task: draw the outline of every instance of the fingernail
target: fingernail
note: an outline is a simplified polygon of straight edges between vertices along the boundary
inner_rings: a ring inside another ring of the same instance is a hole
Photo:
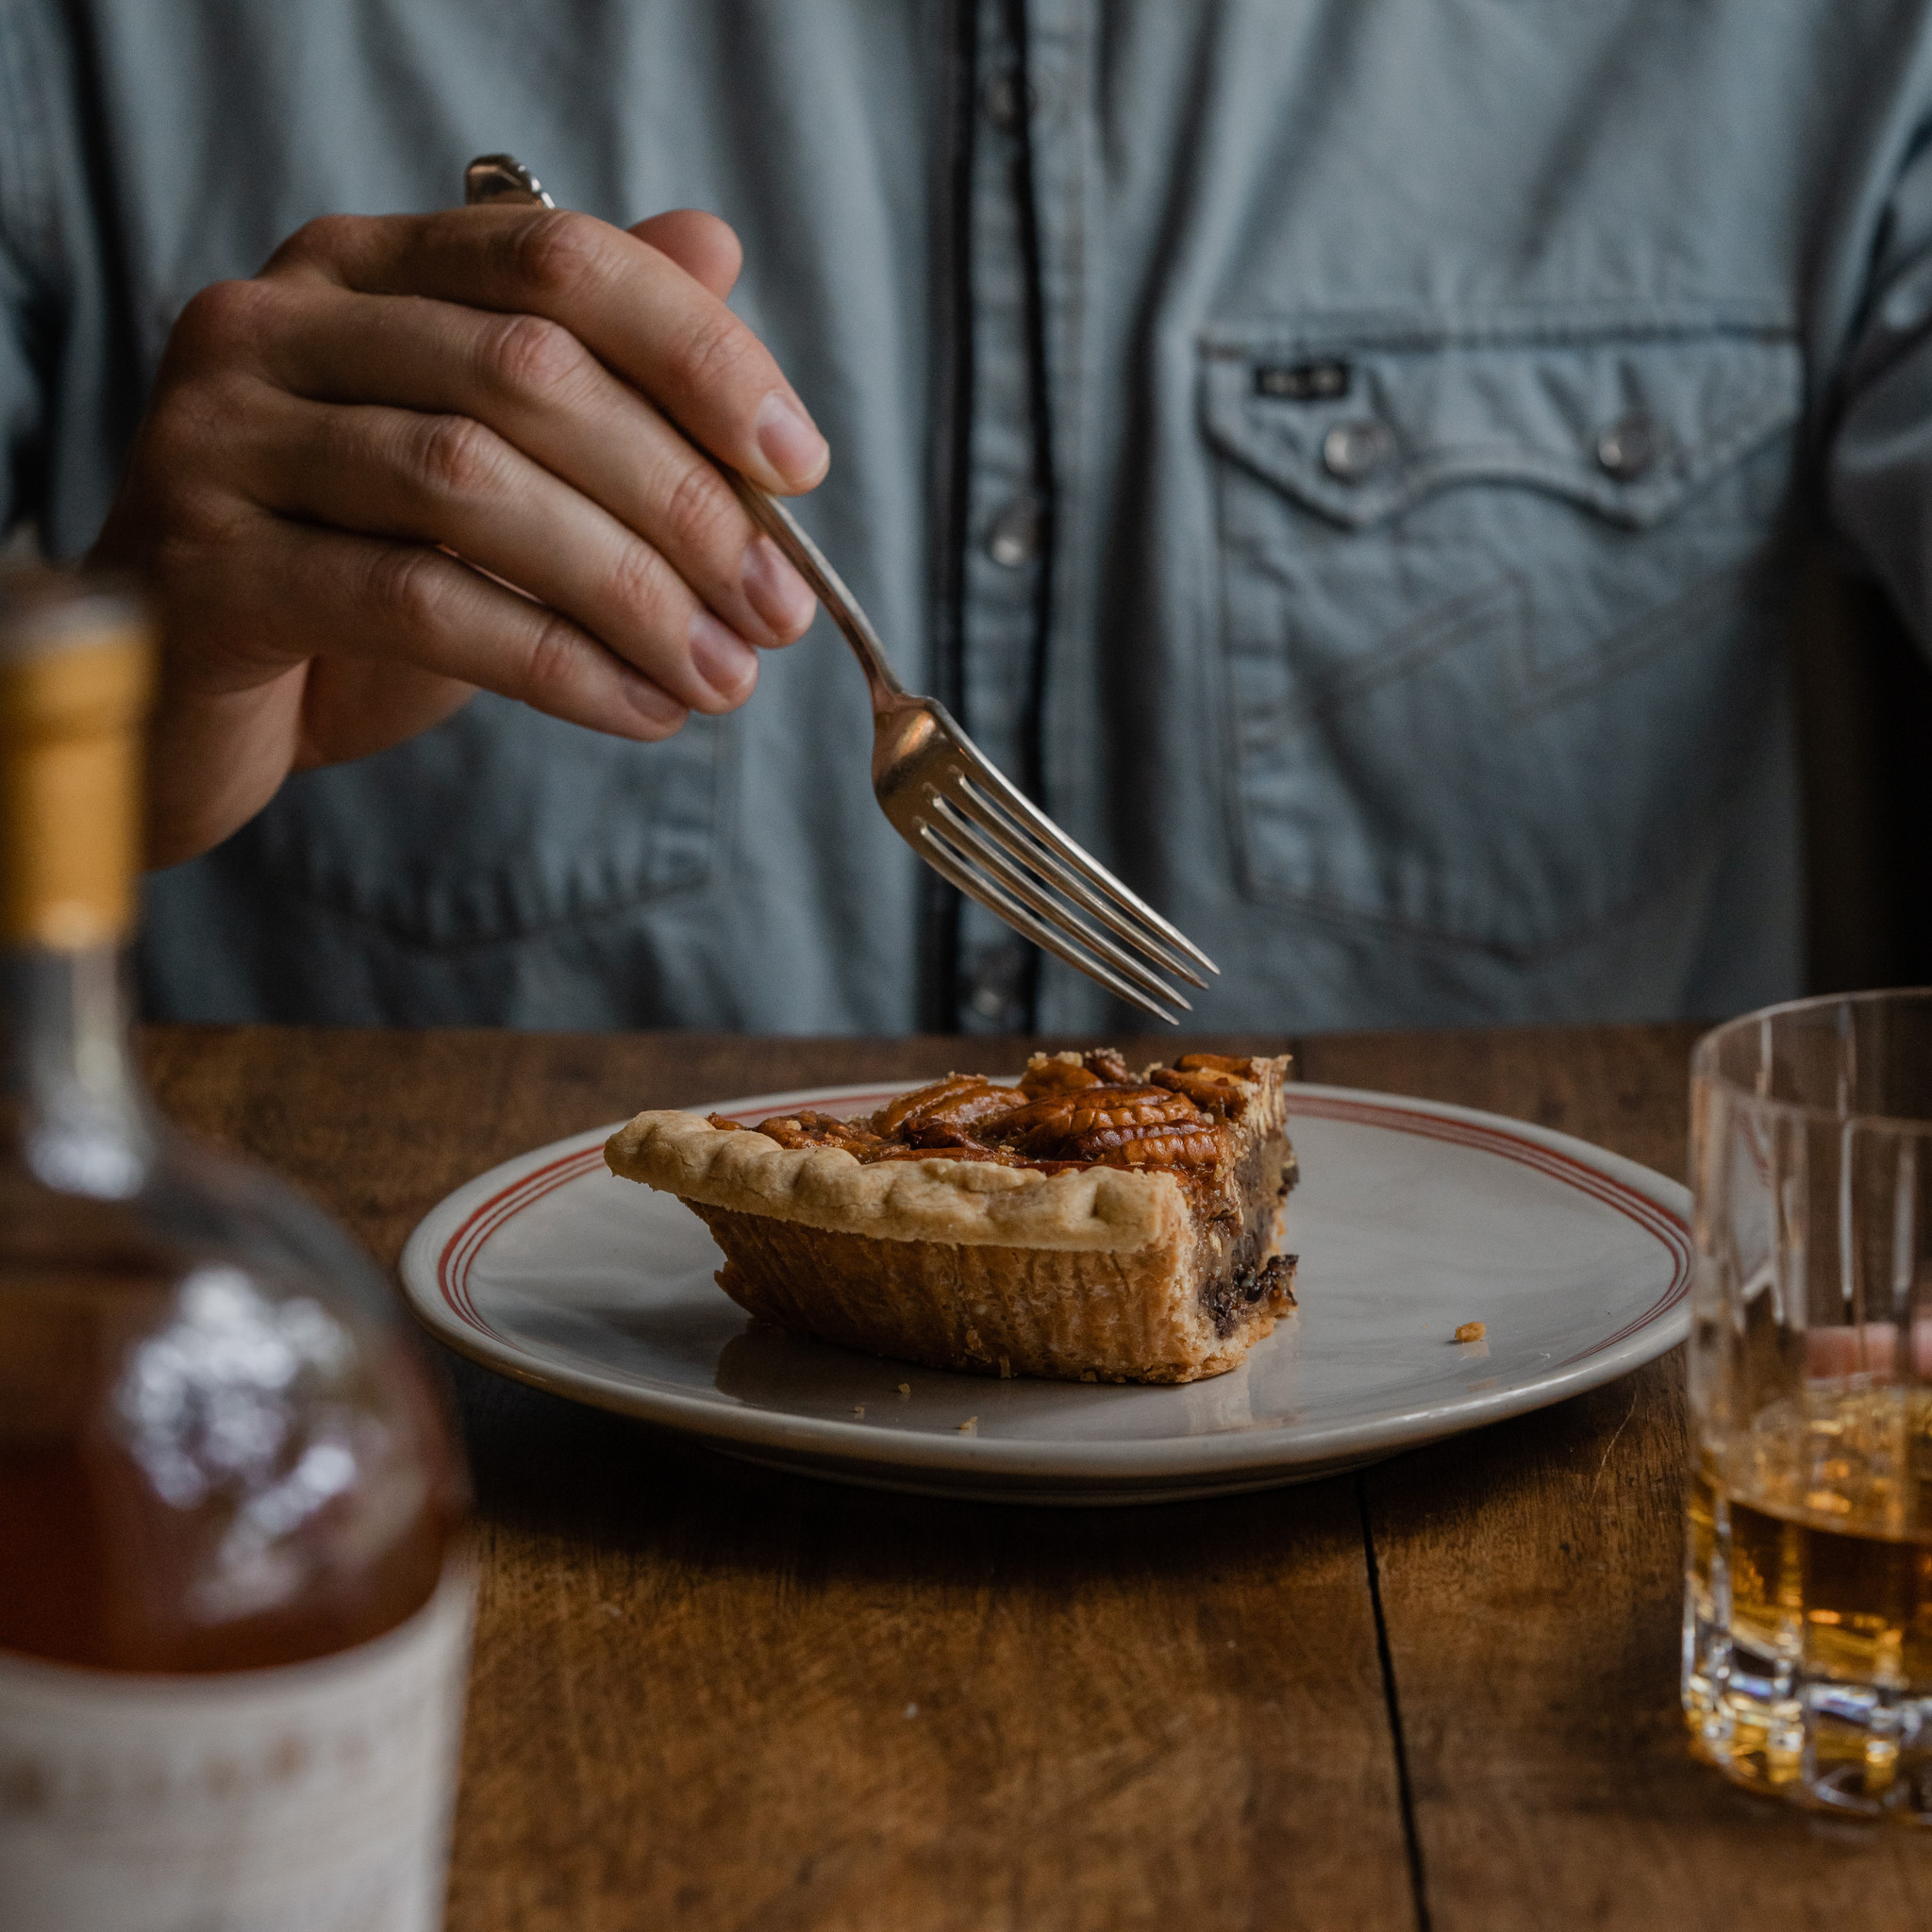
[[[689,714],[689,708],[679,703],[648,679],[626,667],[622,674],[622,687],[634,710],[660,735],[668,735],[682,725]]]
[[[757,652],[707,610],[701,608],[692,614],[688,631],[693,665],[699,676],[721,697],[735,704],[748,694],[758,676]]]
[[[755,434],[761,453],[783,480],[798,489],[808,488],[818,480],[829,458],[828,444],[800,405],[786,391],[774,390],[763,399],[755,420]]]
[[[777,635],[788,637],[805,629],[816,608],[816,599],[801,575],[770,538],[761,534],[755,537],[742,555],[741,578],[747,600]]]

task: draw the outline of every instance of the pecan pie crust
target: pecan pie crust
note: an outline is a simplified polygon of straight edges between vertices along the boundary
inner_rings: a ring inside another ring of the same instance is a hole
[[[901,1097],[861,1121],[802,1110],[747,1128],[733,1120],[666,1111],[642,1112],[611,1137],[605,1153],[612,1173],[675,1194],[705,1220],[726,1257],[718,1283],[755,1317],[825,1340],[947,1369],[1088,1380],[1183,1382],[1232,1369],[1292,1304],[1293,1257],[1275,1253],[1280,1209],[1295,1173],[1283,1124],[1287,1060],[1191,1055],[1136,1076],[1116,1052],[1034,1057],[1018,1088],[959,1074]]]

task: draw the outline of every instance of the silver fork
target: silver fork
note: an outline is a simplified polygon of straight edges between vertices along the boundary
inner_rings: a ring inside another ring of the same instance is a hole
[[[795,566],[845,636],[864,673],[875,723],[872,772],[875,797],[890,822],[930,867],[1027,939],[1152,1017],[1177,1025],[1168,1003],[1191,1011],[1189,1001],[1142,960],[1200,989],[1218,969],[1201,950],[1072,841],[983,755],[939,701],[908,692],[894,673],[873,625],[845,585],[784,504],[722,463],[718,466],[751,517]],[[528,170],[507,154],[475,158],[465,172],[466,201],[557,205]]]

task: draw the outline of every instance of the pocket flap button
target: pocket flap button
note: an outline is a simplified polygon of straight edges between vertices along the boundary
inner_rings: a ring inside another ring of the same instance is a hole
[[[1361,483],[1382,466],[1394,452],[1394,437],[1387,425],[1377,420],[1368,419],[1340,423],[1328,430],[1322,446],[1324,465],[1334,477],[1347,483]]]
[[[1620,481],[1636,481],[1653,467],[1663,446],[1664,435],[1661,427],[1649,413],[1638,412],[1624,417],[1604,430],[1598,439],[1595,451],[1597,461],[1604,473]]]

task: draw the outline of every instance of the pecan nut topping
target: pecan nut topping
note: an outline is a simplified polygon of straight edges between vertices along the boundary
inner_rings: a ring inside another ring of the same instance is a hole
[[[976,1075],[948,1074],[944,1079],[899,1096],[869,1117],[848,1120],[808,1110],[767,1119],[757,1130],[789,1148],[840,1148],[864,1162],[941,1157],[1048,1169],[1098,1165],[1173,1170],[1190,1183],[1207,1184],[1222,1158],[1224,1124],[1240,1119],[1257,1072],[1252,1060],[1202,1054],[1183,1056],[1174,1067],[1156,1066],[1137,1077],[1115,1048],[1034,1058],[1017,1088]],[[720,1127],[738,1124],[714,1116]]]

